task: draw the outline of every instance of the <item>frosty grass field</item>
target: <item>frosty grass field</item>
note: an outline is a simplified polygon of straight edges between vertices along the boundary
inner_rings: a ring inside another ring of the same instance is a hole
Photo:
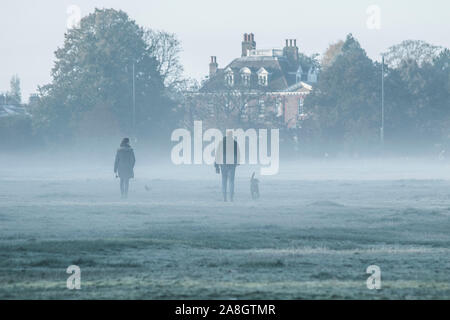
[[[335,299],[450,298],[450,166],[446,164],[425,165],[426,161],[410,164],[398,161],[388,167],[374,161],[355,165],[342,163],[282,164],[279,176],[261,178],[261,200],[250,200],[249,181],[252,168],[241,166],[237,172],[237,195],[234,203],[221,203],[220,182],[212,167],[138,167],[128,200],[120,200],[117,182],[108,166],[87,169],[82,168],[44,167],[37,169],[0,169],[0,299],[7,299],[231,299]],[[374,264],[381,268],[382,290],[369,290],[366,286],[366,267]],[[81,268],[81,290],[67,290],[65,268],[74,264]]]

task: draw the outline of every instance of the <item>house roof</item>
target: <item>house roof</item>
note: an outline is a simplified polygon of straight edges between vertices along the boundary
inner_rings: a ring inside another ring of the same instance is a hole
[[[14,116],[22,115],[25,116],[30,116],[30,115],[25,108],[21,106],[9,105],[0,105],[0,118]]]
[[[245,89],[264,91],[281,91],[285,90],[292,85],[296,83],[296,76],[297,66],[290,65],[285,57],[277,56],[253,55],[235,59],[223,69],[218,69],[216,73],[203,84],[201,91],[205,92],[212,91],[218,91],[228,89],[225,80],[225,73],[232,70],[234,75],[234,83],[233,87],[237,89]],[[251,72],[250,86],[245,86],[240,77],[241,70],[246,70],[243,68],[248,68]],[[260,86],[258,80],[258,70],[266,70],[269,78],[267,86]]]
[[[302,81],[299,82],[287,88],[286,91],[291,92],[310,92],[312,89],[312,85],[306,82]]]

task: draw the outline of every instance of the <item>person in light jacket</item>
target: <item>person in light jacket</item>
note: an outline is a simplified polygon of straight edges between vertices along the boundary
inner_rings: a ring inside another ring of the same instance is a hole
[[[216,172],[222,174],[222,190],[224,201],[227,202],[227,188],[229,184],[229,189],[230,201],[233,201],[234,195],[234,188],[235,172],[236,168],[239,164],[240,160],[240,152],[238,144],[236,140],[234,139],[232,131],[228,131],[227,134],[219,144],[215,154],[216,156],[215,160],[215,164]]]
[[[115,176],[120,178],[120,189],[122,198],[127,198],[129,185],[129,180],[134,177],[135,156],[132,147],[131,149],[129,138],[124,138],[121,143],[120,147],[117,151],[115,159],[114,170]]]

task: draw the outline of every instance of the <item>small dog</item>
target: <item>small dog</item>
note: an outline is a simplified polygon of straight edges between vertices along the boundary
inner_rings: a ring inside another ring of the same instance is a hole
[[[252,199],[257,199],[260,197],[259,188],[259,180],[255,178],[255,172],[254,172],[251,178],[250,183],[251,181],[250,187]]]

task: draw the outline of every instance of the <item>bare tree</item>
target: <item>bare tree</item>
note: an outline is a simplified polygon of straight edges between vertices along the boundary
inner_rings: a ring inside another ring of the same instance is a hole
[[[418,66],[422,66],[425,63],[430,63],[445,49],[439,46],[435,46],[423,41],[419,40],[407,40],[400,43],[389,48],[385,55],[385,61],[388,66],[392,68],[398,68],[402,62],[412,61],[416,62]]]
[[[326,68],[332,65],[334,62],[336,58],[341,52],[344,42],[343,40],[339,40],[339,41],[333,44],[330,44],[323,56],[321,62],[322,68]]]
[[[278,115],[276,97],[260,92],[244,92],[240,90],[227,90],[222,92],[204,93],[192,92],[185,95],[183,103],[186,111],[187,109],[184,125],[186,127],[191,127],[194,120],[202,120],[204,124],[205,128],[218,128],[222,130],[229,128],[244,128],[273,127],[280,128],[284,126],[283,118]]]
[[[186,81],[183,77],[183,68],[179,56],[182,50],[181,45],[175,34],[164,31],[148,29],[145,33],[145,39],[149,46],[151,53],[158,62],[158,66],[157,68],[163,80],[166,87],[170,89],[178,89]]]
[[[20,78],[17,76],[19,75],[15,75],[11,78],[10,83],[10,90],[9,94],[15,104],[20,104],[22,99],[21,90],[21,85]]]

